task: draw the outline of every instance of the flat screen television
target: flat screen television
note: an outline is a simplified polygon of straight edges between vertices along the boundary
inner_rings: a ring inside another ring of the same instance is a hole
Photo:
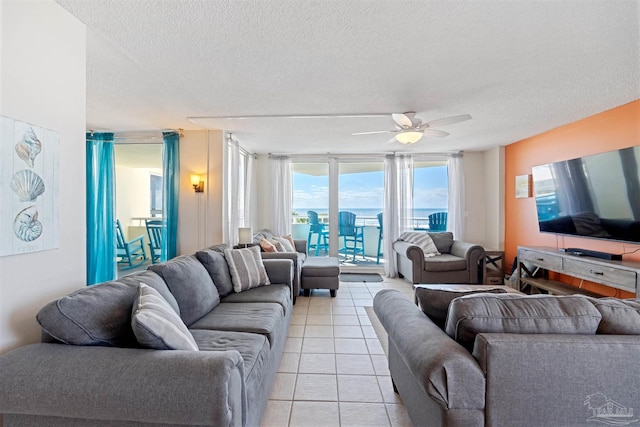
[[[535,200],[540,231],[574,236],[630,242],[640,244],[640,145],[628,148],[532,167]]]

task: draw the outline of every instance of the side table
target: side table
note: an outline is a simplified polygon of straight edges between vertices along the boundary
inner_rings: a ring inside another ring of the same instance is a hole
[[[496,250],[485,250],[485,260],[483,268],[483,283],[485,284],[504,285],[504,251]]]

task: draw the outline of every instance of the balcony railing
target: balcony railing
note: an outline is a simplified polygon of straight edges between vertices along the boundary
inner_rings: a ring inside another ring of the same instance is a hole
[[[411,219],[414,229],[419,230],[429,230],[429,219],[426,217],[413,217]],[[378,226],[378,221],[377,217],[367,216],[358,216],[356,220],[356,225],[363,226]],[[306,214],[302,215],[294,214],[292,217],[292,224],[308,224],[308,219]],[[329,222],[328,214],[318,213],[318,219],[320,223],[328,224]]]

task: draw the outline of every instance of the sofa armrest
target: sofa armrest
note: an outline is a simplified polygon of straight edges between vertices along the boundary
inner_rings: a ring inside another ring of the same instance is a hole
[[[40,343],[19,348],[0,357],[0,413],[7,413],[91,419],[156,423],[228,426],[241,426],[246,418],[246,400],[243,360],[238,351],[178,351],[53,344]]]
[[[640,336],[602,335],[510,334],[487,333],[477,335],[473,354],[486,374],[487,400],[486,417],[487,425],[508,425],[515,420],[535,420],[535,425],[577,425],[587,424],[587,418],[593,414],[592,408],[600,406],[595,400],[589,404],[589,396],[599,393],[627,408],[636,408],[640,399],[640,364],[636,361],[640,350]]]
[[[377,293],[373,301],[374,310],[388,334],[389,339],[396,347],[405,364],[417,380],[421,382],[423,390],[435,401],[447,409],[484,409],[485,378],[482,371],[469,352],[448,336],[427,317],[420,309],[397,290],[386,289]]]
[[[412,269],[412,278],[418,278],[422,276],[422,272],[425,267],[425,262],[424,253],[421,248],[411,243],[403,241],[395,241],[393,244],[394,251],[398,253],[401,256],[405,257],[411,261]]]
[[[299,239],[294,239],[295,248],[297,252],[304,254],[308,253],[307,252],[307,240]]]
[[[480,283],[479,267],[477,268],[481,263],[485,262],[485,251],[483,247],[477,244],[454,240],[450,253],[453,255],[466,259],[468,268],[470,273],[470,283]]]
[[[263,259],[263,263],[268,276],[271,283],[278,284],[284,284],[293,289],[294,267],[293,261],[289,259]]]

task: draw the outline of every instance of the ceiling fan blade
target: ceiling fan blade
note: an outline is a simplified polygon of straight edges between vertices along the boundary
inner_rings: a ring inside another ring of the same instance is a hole
[[[396,143],[397,141],[395,136],[393,136],[393,137],[386,141],[385,144],[389,144]]]
[[[351,135],[363,135],[378,134],[387,133],[391,133],[394,131],[371,131],[369,132],[364,132],[354,133]]]
[[[413,125],[410,113],[394,113],[393,115],[392,113],[392,118],[395,123],[402,128],[412,127]],[[415,113],[412,114],[415,115]]]
[[[465,115],[460,115],[439,119],[424,123],[422,126],[426,128],[427,127],[438,127],[442,126],[456,123],[472,119],[472,116],[468,114],[463,114]]]
[[[422,134],[426,137],[445,137],[451,134],[448,134],[450,133],[444,131],[433,129],[425,129]]]

